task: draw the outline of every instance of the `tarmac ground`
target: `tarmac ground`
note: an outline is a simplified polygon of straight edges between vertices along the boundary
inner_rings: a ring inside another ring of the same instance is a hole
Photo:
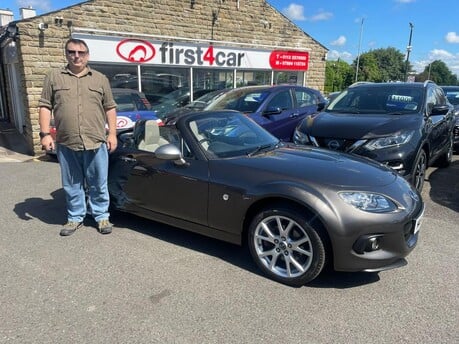
[[[47,158],[44,156],[34,156],[33,152],[31,152],[24,137],[11,123],[0,121],[0,162],[23,162],[36,159],[40,159]]]

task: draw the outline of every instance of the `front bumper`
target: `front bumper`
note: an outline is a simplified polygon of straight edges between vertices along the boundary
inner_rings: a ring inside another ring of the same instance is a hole
[[[334,246],[334,268],[338,271],[362,271],[373,272],[391,269],[406,265],[405,257],[415,248],[419,237],[419,231],[424,213],[423,206],[410,216],[407,216],[402,222],[389,224],[386,227],[362,228],[361,233],[355,236],[348,238],[342,238],[338,244]],[[379,239],[372,249],[371,245],[361,245],[364,241],[375,237]]]

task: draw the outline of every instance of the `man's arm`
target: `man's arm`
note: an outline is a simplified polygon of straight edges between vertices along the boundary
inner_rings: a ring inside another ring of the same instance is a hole
[[[113,108],[106,111],[107,122],[108,128],[107,145],[109,152],[112,152],[116,150],[117,145],[116,124],[116,108]]]
[[[51,110],[43,106],[42,105],[39,109],[39,118],[40,132],[43,133],[50,133]],[[42,147],[46,150],[53,150],[55,149],[55,145],[54,141],[51,136],[52,135],[47,135],[43,137],[42,137],[40,141],[42,145]]]

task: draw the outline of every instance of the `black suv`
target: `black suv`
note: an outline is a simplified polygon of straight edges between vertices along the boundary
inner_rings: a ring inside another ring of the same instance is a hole
[[[423,83],[361,83],[351,86],[330,103],[324,112],[308,116],[297,126],[294,136],[294,142],[300,144],[310,144],[330,149],[343,151],[360,155],[379,161],[400,173],[420,191],[423,187],[426,168],[435,162],[441,167],[446,167],[451,163],[453,151],[453,137],[454,117],[452,105],[448,102],[442,89],[430,80]]]
[[[454,143],[456,151],[459,152],[459,86],[441,86],[446,95],[447,98],[449,102],[453,105],[454,109],[455,116],[454,139]]]

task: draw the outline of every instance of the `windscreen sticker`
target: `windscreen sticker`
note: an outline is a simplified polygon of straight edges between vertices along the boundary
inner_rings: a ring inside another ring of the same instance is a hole
[[[395,109],[412,110],[416,110],[418,106],[417,102],[414,99],[414,97],[405,95],[389,95],[388,98],[386,105],[387,108]]]
[[[410,103],[408,102],[413,102],[414,98],[412,96],[400,95],[390,95],[389,97],[389,101],[401,102]]]

